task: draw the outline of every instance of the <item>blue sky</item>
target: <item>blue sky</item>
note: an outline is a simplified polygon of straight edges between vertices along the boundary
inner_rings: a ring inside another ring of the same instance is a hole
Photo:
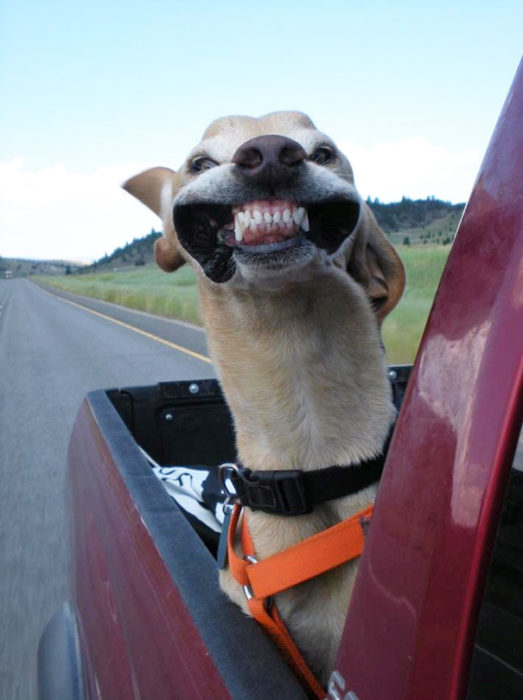
[[[466,199],[523,51],[523,3],[514,1],[486,2],[358,2],[335,0],[261,3],[160,0],[130,1],[0,0],[0,255],[11,257],[94,259],[159,225],[154,216],[118,188],[119,181],[153,164],[176,168],[213,118],[232,113],[258,115],[277,109],[302,109],[341,146],[353,164],[360,193],[386,201],[431,195],[456,202]]]

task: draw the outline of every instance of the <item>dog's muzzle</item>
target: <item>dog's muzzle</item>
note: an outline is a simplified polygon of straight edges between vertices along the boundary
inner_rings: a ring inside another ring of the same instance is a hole
[[[215,201],[211,201],[208,190],[200,199],[197,186],[186,196],[175,202],[173,214],[175,227],[180,244],[201,266],[206,276],[215,282],[227,282],[234,274],[237,263],[262,269],[279,270],[300,264],[313,257],[315,248],[324,250],[328,255],[334,254],[357,226],[361,209],[360,199],[353,187],[340,180],[340,185],[333,191],[331,175],[327,186],[321,184],[316,173],[311,173],[304,149],[292,139],[275,135],[255,137],[241,145],[234,154],[221,191],[217,191]],[[227,197],[227,204],[221,198]]]

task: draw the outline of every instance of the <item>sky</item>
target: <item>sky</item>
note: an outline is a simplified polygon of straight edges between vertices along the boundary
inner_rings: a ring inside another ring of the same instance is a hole
[[[262,2],[193,0],[125,0],[0,0],[0,257],[92,261],[161,225],[157,217],[119,188],[128,177],[156,164],[177,169],[213,118],[230,114],[260,115],[274,110],[295,109],[308,113],[320,130],[332,137],[350,159],[361,195],[385,202],[432,196],[452,202],[466,202],[494,127],[521,58],[523,46],[523,3],[519,0],[500,0],[496,3],[478,0],[367,2],[348,0],[266,0]]]

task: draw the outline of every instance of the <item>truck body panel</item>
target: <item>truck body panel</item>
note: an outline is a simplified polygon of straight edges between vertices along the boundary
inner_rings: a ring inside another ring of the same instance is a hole
[[[463,217],[426,327],[380,485],[372,527],[362,559],[339,656],[339,671],[350,680],[350,688],[361,698],[459,698],[465,693],[477,616],[500,510],[520,429],[523,368],[522,360],[523,160],[523,65],[509,94]]]

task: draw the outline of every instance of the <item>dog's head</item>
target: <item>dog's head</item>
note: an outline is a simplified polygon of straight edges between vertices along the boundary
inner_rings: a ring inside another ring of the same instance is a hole
[[[348,160],[328,137],[318,131],[306,115],[295,112],[277,112],[258,118],[235,116],[218,119],[209,126],[202,139],[177,172],[164,168],[154,168],[129,179],[123,187],[163,218],[164,235],[157,243],[155,251],[157,262],[164,270],[172,271],[188,259],[212,282],[226,285],[251,284],[260,286],[309,278],[314,271],[333,264],[343,266],[367,291],[381,318],[397,303],[404,286],[403,266],[355,188],[352,170]]]

